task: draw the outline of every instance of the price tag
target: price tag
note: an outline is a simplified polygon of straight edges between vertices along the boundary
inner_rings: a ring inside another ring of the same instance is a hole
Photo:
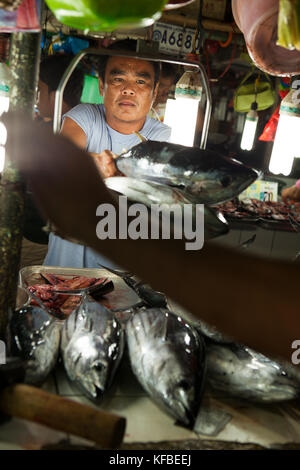
[[[195,30],[190,28],[184,28],[180,26],[173,25],[161,23],[157,22],[159,23],[155,23],[153,30],[153,40],[158,41],[159,43],[159,48],[160,52],[162,52],[174,55],[181,55],[183,56],[192,51],[195,32]],[[196,39],[195,50],[199,52],[200,38],[199,32]]]

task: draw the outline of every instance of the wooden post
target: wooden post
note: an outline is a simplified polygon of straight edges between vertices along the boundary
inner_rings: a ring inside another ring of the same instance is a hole
[[[8,154],[6,154],[5,166],[0,183],[0,338],[5,340],[9,313],[14,309],[16,296],[18,272],[19,268],[22,238],[24,219],[25,197],[25,185],[19,172],[10,159]],[[11,35],[10,60],[11,81],[10,86],[10,111],[18,110],[28,115],[28,119],[32,119],[34,112],[35,95],[38,77],[41,35],[40,33],[24,33],[18,32]]]

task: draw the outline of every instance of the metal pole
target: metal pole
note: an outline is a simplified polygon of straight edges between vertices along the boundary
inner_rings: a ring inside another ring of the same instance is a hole
[[[206,100],[206,107],[201,139],[200,148],[205,149],[207,140],[212,108],[212,98],[207,75],[202,63],[197,64],[193,62],[175,59],[171,56],[163,55],[165,56],[155,56],[136,53],[129,53],[122,51],[103,49],[97,49],[89,48],[81,51],[73,58],[62,77],[55,94],[54,118],[53,123],[53,132],[58,134],[61,124],[62,102],[64,89],[72,73],[82,58],[87,54],[100,55],[120,56],[158,62],[160,61],[192,67],[199,70],[201,75],[207,99]]]
[[[7,153],[5,165],[0,184],[0,338],[5,340],[9,316],[15,306],[23,229],[25,201],[25,185],[19,172],[10,159]],[[41,33],[24,33],[18,32],[11,35],[10,64],[10,69],[12,80],[10,87],[10,111],[22,111],[28,119],[33,119],[35,95],[38,77]]]

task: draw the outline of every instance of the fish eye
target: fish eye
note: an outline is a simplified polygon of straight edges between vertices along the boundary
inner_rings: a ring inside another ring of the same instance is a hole
[[[102,371],[103,365],[100,363],[98,363],[94,365],[95,370],[99,371],[100,373]]]
[[[232,179],[230,175],[227,175],[223,176],[220,180],[221,185],[224,187],[224,188],[229,186],[232,181]]]
[[[182,390],[188,391],[190,389],[190,385],[186,380],[182,380],[178,383],[178,387],[184,389]]]

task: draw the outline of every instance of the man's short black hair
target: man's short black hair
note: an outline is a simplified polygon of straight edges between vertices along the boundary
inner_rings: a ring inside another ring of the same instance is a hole
[[[137,41],[133,39],[128,39],[124,40],[117,41],[111,44],[107,49],[113,50],[117,50],[129,52],[136,52]],[[111,56],[107,55],[103,55],[100,59],[99,71],[99,75],[104,84],[105,81],[105,73],[108,60]],[[153,65],[154,69],[154,89],[160,78],[160,64],[161,63],[149,60],[149,62]]]
[[[70,63],[74,56],[70,55],[51,55],[42,60],[40,64],[40,71],[39,76],[40,80],[48,86],[49,93],[56,91],[63,74]],[[63,98],[67,105],[72,108],[80,103],[83,85],[84,75],[83,71],[77,67],[72,73],[68,81],[64,91]]]

